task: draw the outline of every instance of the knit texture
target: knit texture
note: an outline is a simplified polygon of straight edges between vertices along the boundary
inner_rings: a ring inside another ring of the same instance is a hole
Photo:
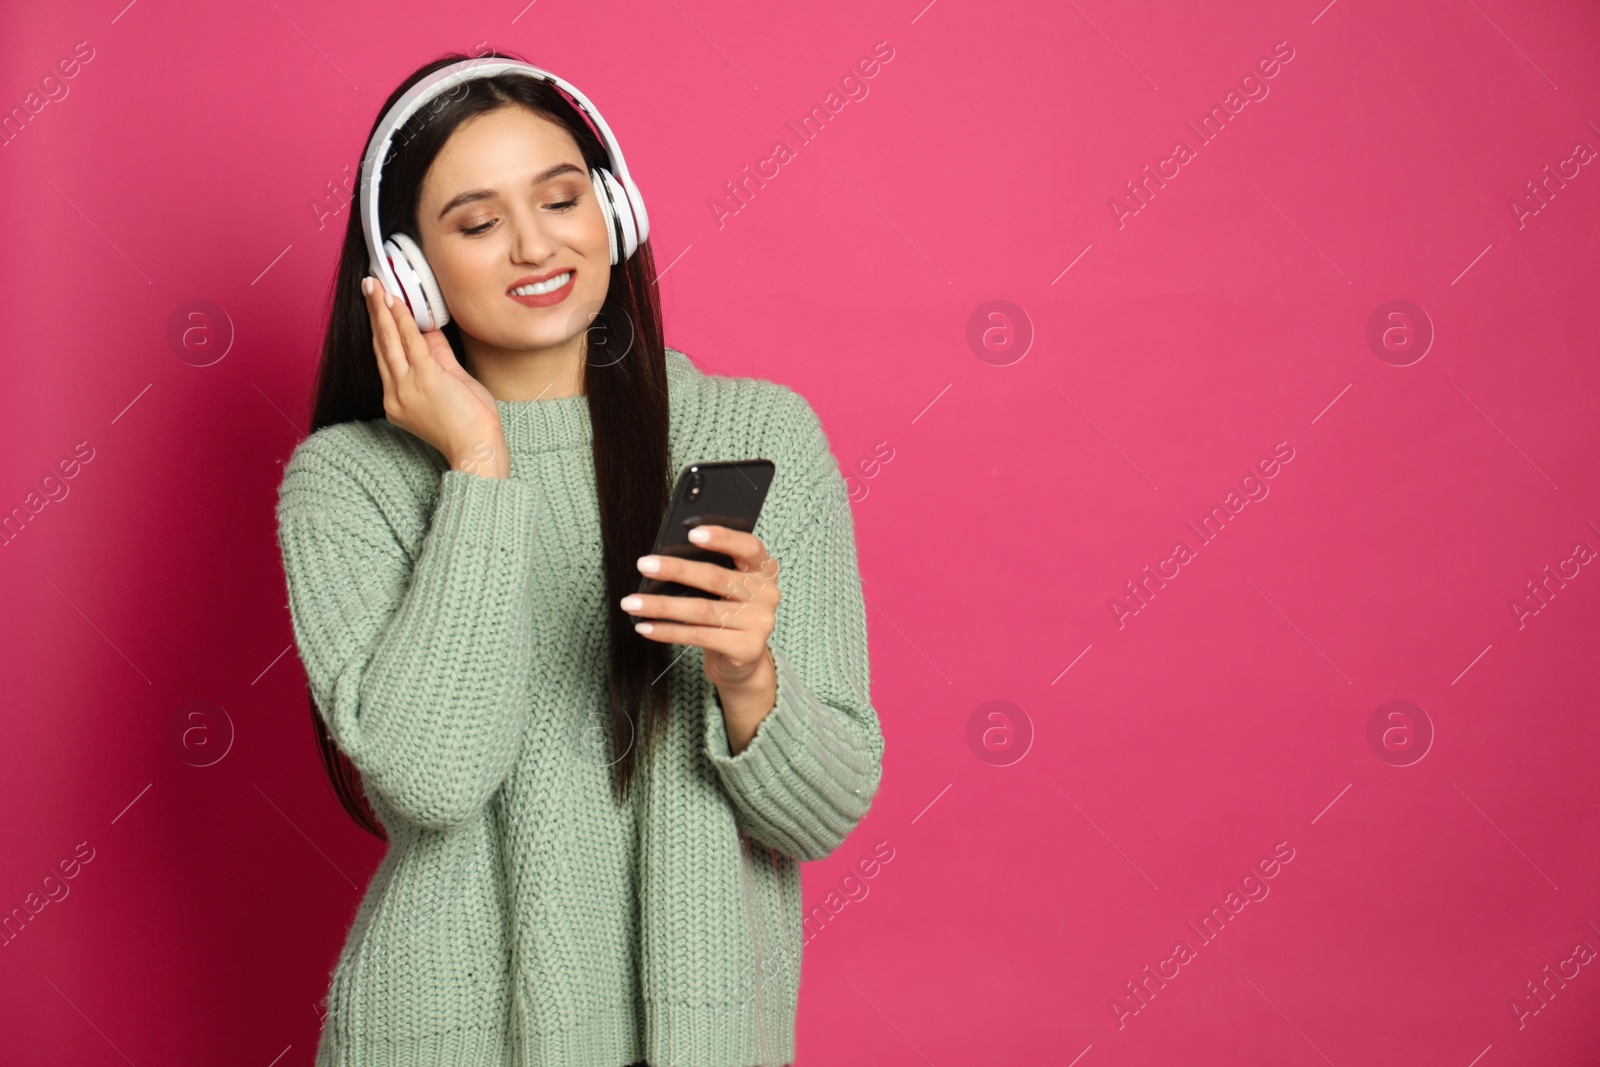
[[[297,446],[284,472],[276,512],[294,634],[314,699],[332,736],[361,773],[368,797],[391,843],[356,912],[330,981],[317,1067],[622,1067],[644,1058],[654,1067],[745,1067],[793,1062],[803,923],[799,862],[829,856],[866,814],[881,779],[883,737],[870,699],[865,616],[847,488],[817,416],[804,398],[777,382],[703,374],[683,353],[668,349],[671,471],[693,462],[770,457],[777,470],[755,532],[781,567],[772,648],[778,673],[777,702],[743,752],[732,755],[715,687],[704,678],[702,650],[674,644],[670,726],[625,805],[613,799],[604,711],[610,635],[587,398],[497,402],[513,465],[507,480],[454,471],[435,448],[384,420],[342,423],[319,430]]]

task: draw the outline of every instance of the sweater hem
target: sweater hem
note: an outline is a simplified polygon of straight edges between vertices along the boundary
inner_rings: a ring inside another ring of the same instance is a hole
[[[794,1001],[781,997],[766,1003],[761,1011],[754,1010],[751,1001],[744,1004],[710,1004],[660,1001],[650,1006],[645,1043],[649,1067],[784,1067],[794,1062],[796,1053]]]
[[[502,1027],[478,1027],[428,1035],[418,1038],[399,1041],[362,1035],[360,1039],[346,1044],[325,1031],[317,1049],[314,1067],[485,1067],[515,1067],[511,1045]]]

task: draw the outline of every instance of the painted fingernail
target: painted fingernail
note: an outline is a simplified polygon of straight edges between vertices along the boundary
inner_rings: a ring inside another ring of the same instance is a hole
[[[631,595],[623,598],[620,602],[621,608],[626,611],[634,611],[639,610],[642,606],[642,598],[636,595]]]
[[[394,304],[394,299],[393,294],[385,293],[385,302],[387,307],[393,308]]]
[[[643,634],[647,634],[651,633],[653,629],[653,625],[648,622],[640,622],[635,625],[636,632]]]
[[[642,572],[648,574],[653,574],[658,572],[660,568],[660,561],[658,557],[652,555],[648,555],[639,558],[637,562],[638,569]]]
[[[688,536],[690,540],[696,543],[705,543],[709,541],[711,537],[711,531],[707,528],[703,526],[697,526],[689,531]]]
[[[372,290],[372,285],[373,279],[369,276],[362,279],[362,290],[364,295],[370,295]]]

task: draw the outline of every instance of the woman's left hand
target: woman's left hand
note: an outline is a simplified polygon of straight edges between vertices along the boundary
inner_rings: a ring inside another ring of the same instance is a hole
[[[758,719],[770,711],[776,696],[776,670],[767,646],[780,597],[777,581],[779,566],[756,535],[717,525],[701,525],[690,531],[691,542],[733,558],[734,568],[667,555],[641,557],[637,564],[641,573],[657,579],[676,582],[715,594],[719,599],[685,596],[637,594],[622,598],[621,608],[643,620],[635,628],[651,640],[702,647],[706,677],[717,687],[725,713]]]

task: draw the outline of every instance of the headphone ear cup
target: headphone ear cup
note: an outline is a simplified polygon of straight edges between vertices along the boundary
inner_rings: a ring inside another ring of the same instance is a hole
[[[617,226],[617,214],[610,190],[604,181],[605,171],[596,167],[590,171],[592,184],[596,200],[601,209],[608,239],[609,260],[612,266],[620,262]]]
[[[599,174],[606,185],[613,212],[618,221],[623,240],[622,260],[631,257],[637,249],[640,240],[634,217],[631,203],[623,187],[608,170],[601,168]]]
[[[405,253],[393,239],[384,241],[383,251],[391,271],[401,290],[394,295],[403,299],[407,310],[420,329],[426,329],[432,323],[426,301],[426,297],[415,269],[406,258]]]
[[[626,201],[630,204],[637,244],[641,244],[649,237],[649,220],[641,194],[630,176],[625,174],[621,178],[615,179],[624,191]]]
[[[442,293],[419,245],[408,235],[398,231],[390,235],[384,246],[389,255],[391,266],[402,287],[404,296],[421,331],[441,328],[450,318]]]

